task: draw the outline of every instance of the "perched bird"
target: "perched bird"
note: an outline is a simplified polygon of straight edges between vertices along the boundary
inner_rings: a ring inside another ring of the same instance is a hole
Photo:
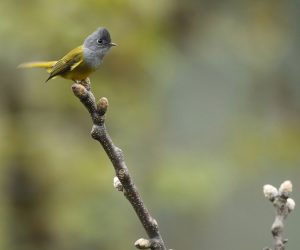
[[[58,61],[48,61],[32,62],[24,63],[19,65],[20,68],[45,68],[50,74],[46,81],[47,81],[58,76],[75,81],[82,81],[88,78],[88,76],[98,68],[102,62],[104,57],[112,46],[116,46],[116,43],[111,42],[111,38],[109,32],[106,28],[99,28],[87,37],[84,41],[83,45],[73,49]]]

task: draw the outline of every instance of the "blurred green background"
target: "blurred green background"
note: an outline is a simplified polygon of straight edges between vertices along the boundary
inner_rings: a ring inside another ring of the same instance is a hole
[[[114,190],[112,183],[114,173],[111,164],[98,143],[90,138],[91,121],[86,111],[70,90],[71,82],[57,78],[43,85],[48,74],[41,69],[27,70],[16,69],[17,65],[25,61],[58,59],[71,49],[81,44],[84,38],[101,25],[110,30],[113,41],[119,45],[107,55],[101,69],[91,76],[93,91],[97,97],[106,96],[110,103],[107,119],[107,126],[115,144],[123,149],[127,163],[146,204],[159,223],[161,233],[168,247],[175,249],[228,250],[241,249],[245,250],[260,249],[272,243],[269,229],[275,215],[272,206],[262,195],[262,185],[269,183],[277,186],[284,180],[291,179],[294,184],[294,199],[300,201],[299,181],[300,151],[300,88],[299,79],[300,1],[232,1],[120,0],[100,1],[90,0],[42,1],[1,0],[0,5],[0,35],[1,39],[0,66],[1,80],[0,103],[0,249],[13,250],[55,250],[134,249],[133,242],[146,235],[131,207],[122,194]],[[288,219],[285,233],[289,240],[289,249],[297,249],[300,242],[298,237],[300,216],[297,209]]]

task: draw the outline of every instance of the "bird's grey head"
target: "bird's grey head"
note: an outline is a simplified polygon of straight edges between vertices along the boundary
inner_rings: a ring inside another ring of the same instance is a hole
[[[111,42],[111,38],[109,32],[106,28],[98,28],[98,29],[86,38],[83,45],[86,48],[93,51],[94,52],[104,55],[107,53],[112,46],[116,46],[117,45]]]

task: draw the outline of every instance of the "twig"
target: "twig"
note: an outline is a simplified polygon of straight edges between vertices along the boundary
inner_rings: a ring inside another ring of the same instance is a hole
[[[291,181],[284,181],[280,186],[279,190],[271,185],[264,185],[263,190],[264,194],[267,199],[272,202],[276,210],[276,216],[271,228],[271,232],[273,237],[274,250],[284,250],[288,240],[283,238],[284,221],[287,217],[289,213],[293,211],[295,207],[295,203],[293,199],[289,198],[292,191],[292,185]],[[267,247],[263,250],[273,250]]]
[[[92,138],[99,141],[112,163],[115,170],[116,176],[114,179],[114,185],[117,190],[122,191],[124,195],[132,205],[149,238],[150,239],[140,239],[135,242],[135,246],[139,249],[166,250],[167,249],[159,232],[156,220],[151,216],[142,199],[132,179],[125,163],[122,151],[114,145],[107,131],[105,124],[105,116],[108,106],[108,101],[104,96],[96,103],[93,93],[91,92],[89,83],[82,84],[74,83],[72,86],[73,93],[79,98],[90,114],[93,122],[93,125],[91,133]]]

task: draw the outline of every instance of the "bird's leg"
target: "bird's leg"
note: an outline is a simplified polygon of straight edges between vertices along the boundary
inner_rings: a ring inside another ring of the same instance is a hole
[[[91,83],[89,78],[87,77],[86,79],[82,80],[75,80],[75,84],[76,83],[83,85],[89,92],[91,89]]]
[[[89,78],[87,76],[87,78],[81,81],[81,83],[89,92],[91,89],[91,82]]]

